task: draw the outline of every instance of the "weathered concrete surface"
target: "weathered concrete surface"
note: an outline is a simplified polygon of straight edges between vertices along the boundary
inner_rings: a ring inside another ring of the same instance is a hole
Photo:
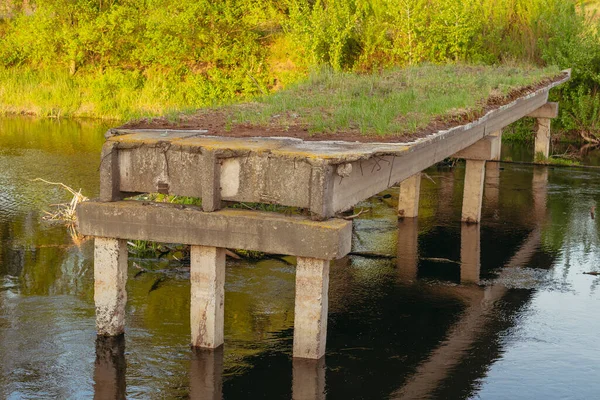
[[[116,146],[115,159],[108,157],[103,163],[104,170],[118,174],[118,178],[102,174],[102,187],[111,187],[118,182],[118,192],[139,193],[156,192],[160,189],[170,194],[196,197],[211,196],[210,202],[218,203],[218,190],[222,200],[231,201],[272,203],[308,209],[323,219],[333,216],[335,212],[347,210],[357,203],[378,193],[475,143],[484,137],[519,119],[546,104],[549,89],[569,79],[565,78],[507,105],[491,111],[476,121],[406,143],[364,143],[337,141],[314,142],[291,138],[243,138],[206,136],[206,131],[138,130],[112,130],[105,147]],[[219,208],[207,203],[207,211]],[[109,163],[118,164],[118,169],[110,168]],[[210,161],[211,156],[217,160],[216,164]]]
[[[203,212],[196,207],[162,203],[149,203],[133,201],[107,202],[95,202],[91,201],[79,204],[77,211],[80,232],[85,235],[173,243],[253,250],[262,252],[328,259],[341,258],[350,251],[351,245],[352,223],[341,219],[336,219],[320,222],[299,216],[290,216],[276,213],[252,211],[239,209],[225,209],[209,213]]]
[[[466,159],[466,168],[464,182],[462,213],[462,222],[477,223],[481,220],[481,211],[483,195],[485,171],[485,167],[486,161],[480,160],[472,160]]]
[[[555,102],[548,102],[539,108],[528,114],[527,117],[540,118],[548,118],[552,119],[557,117],[558,115],[559,104]]]
[[[481,139],[472,145],[454,154],[453,157],[458,158],[476,160],[489,160],[498,159],[499,157],[501,146],[501,136],[495,133]]]
[[[418,219],[414,218],[398,220],[398,231],[397,254],[396,262],[399,276],[402,281],[414,281],[417,279],[419,258],[418,237]]]
[[[537,129],[535,141],[535,148],[534,155],[537,156],[540,152],[545,158],[549,157],[550,150],[551,134],[550,130],[551,120],[548,118],[537,118]]]
[[[400,183],[399,198],[397,213],[399,218],[413,218],[418,216],[419,202],[421,178],[421,173],[418,173]]]
[[[193,347],[209,348],[213,349],[222,345],[224,341],[224,293],[225,271],[225,248],[198,246],[191,246],[190,274],[191,284],[191,294],[190,319],[192,343]]]
[[[329,261],[320,259],[299,257],[297,261],[296,274],[294,331],[293,356],[297,358],[320,359],[325,353],[327,327],[329,272]]]
[[[115,336],[124,333],[125,321],[125,309],[127,298],[126,288],[127,274],[127,245],[125,240],[102,237],[95,237],[94,264],[94,298],[96,310],[96,325],[98,335],[109,336]]]
[[[495,143],[493,147],[494,151],[492,152],[490,160],[494,160],[498,161],[501,160],[502,138],[502,130],[501,130],[494,132],[489,136],[497,138]]]
[[[94,370],[94,399],[100,400],[109,399],[126,399],[126,371],[125,348],[125,338],[123,334],[115,337],[98,336],[96,339],[96,356]]]
[[[460,277],[461,283],[479,283],[480,277],[480,258],[481,254],[480,247],[480,224],[473,224],[461,223],[461,246],[460,251],[461,258]]]
[[[326,400],[325,383],[326,372],[325,363],[325,358],[323,357],[317,360],[297,358],[293,359],[293,372],[292,395],[293,400]]]
[[[192,348],[192,358],[190,364],[190,391],[189,395],[191,400],[199,399],[206,400],[222,400],[223,352],[223,346],[213,350]]]

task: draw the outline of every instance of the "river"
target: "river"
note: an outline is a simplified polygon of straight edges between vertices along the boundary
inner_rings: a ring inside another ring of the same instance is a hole
[[[331,273],[327,355],[320,364],[307,366],[291,359],[294,303],[294,259],[227,260],[225,307],[225,345],[223,351],[211,354],[192,352],[189,347],[189,272],[185,264],[162,258],[130,257],[128,288],[127,329],[124,341],[96,341],[94,321],[92,242],[75,243],[64,225],[41,220],[51,205],[71,200],[62,188],[31,180],[39,178],[70,185],[90,197],[98,196],[98,164],[106,125],[95,122],[0,118],[0,399],[57,399],[104,398],[108,394],[130,398],[254,398],[385,399],[389,398],[578,399],[596,398],[600,392],[600,317],[600,278],[583,272],[600,272],[599,218],[590,212],[600,199],[600,169],[546,167],[506,163],[488,163],[481,228],[460,225],[463,167],[433,167],[423,181],[418,225],[408,221],[398,223],[395,213],[397,190],[388,190],[356,207],[371,210],[354,220],[353,255],[333,263]],[[526,159],[532,152],[525,145],[509,145],[502,152],[514,160]],[[592,164],[599,159],[592,154],[585,159]]]

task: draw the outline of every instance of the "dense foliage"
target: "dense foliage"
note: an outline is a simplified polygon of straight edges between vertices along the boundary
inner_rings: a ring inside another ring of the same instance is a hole
[[[416,64],[422,62],[529,63],[573,68],[573,79],[569,86],[556,94],[562,102],[561,122],[566,129],[585,130],[588,137],[599,137],[600,40],[594,16],[575,0],[281,0],[219,0],[11,0],[0,7],[0,102],[4,111],[28,111],[44,115],[86,115],[123,118],[181,110],[237,100],[276,89],[302,77],[315,65],[326,64],[335,70],[372,71],[391,66]]]

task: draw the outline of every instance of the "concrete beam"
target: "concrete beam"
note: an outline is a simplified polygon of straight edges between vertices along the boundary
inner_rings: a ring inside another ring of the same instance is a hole
[[[328,305],[329,267],[330,261],[319,259],[298,257],[296,271],[295,306],[293,356],[294,358],[318,359],[325,355],[327,327]]]
[[[89,201],[79,204],[77,211],[80,232],[85,235],[149,241],[252,250],[269,253],[295,255],[301,257],[310,257],[330,260],[343,257],[351,250],[352,222],[340,219],[331,219],[323,222],[313,221],[305,217],[236,209],[225,209],[213,212],[203,212],[197,207],[163,203],[154,203],[131,201],[109,202],[109,203]]]
[[[201,246],[191,246],[190,278],[191,282],[191,303],[190,312],[192,347],[208,348],[213,349],[222,345],[224,341],[224,293],[225,271],[225,249],[221,248]]]
[[[528,114],[527,117],[540,118],[547,118],[552,119],[557,117],[558,115],[559,104],[556,102],[548,102],[539,108]]]
[[[420,190],[421,174],[420,172],[405,180],[400,183],[398,210],[398,217],[403,218],[413,218],[418,216]]]
[[[483,195],[485,171],[485,161],[466,159],[466,166],[463,196],[462,217],[462,221],[470,223],[479,223],[481,216],[481,211]]]
[[[128,257],[126,240],[122,240],[103,237],[96,237],[94,255],[94,297],[96,312],[96,325],[98,335],[107,336],[116,336],[124,333],[125,323],[125,309],[127,298],[126,286],[127,276],[127,261]]]
[[[501,136],[495,133],[481,139],[472,145],[454,154],[452,157],[470,160],[491,160],[498,159],[501,147]]]
[[[535,140],[535,147],[534,156],[537,158],[540,153],[545,159],[549,157],[550,153],[550,149],[551,135],[550,128],[551,120],[548,118],[538,118],[537,123],[537,130]]]

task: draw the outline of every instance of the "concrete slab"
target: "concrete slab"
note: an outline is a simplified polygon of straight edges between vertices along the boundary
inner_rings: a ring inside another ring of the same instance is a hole
[[[272,203],[309,209],[322,219],[328,218],[383,190],[472,145],[481,139],[543,106],[547,101],[549,89],[566,81],[568,77],[488,113],[472,123],[439,132],[405,143],[365,143],[338,141],[308,141],[292,138],[244,138],[207,136],[205,131],[143,130],[111,130],[104,153],[112,155],[102,159],[102,200],[120,200],[119,193],[150,193],[162,190],[169,194],[196,197],[210,196],[212,203],[218,203],[219,193],[222,200],[248,202]],[[203,166],[211,165],[210,156],[218,161],[220,168],[212,169]],[[218,205],[207,204],[207,211],[217,209]]]
[[[225,209],[214,212],[203,212],[197,207],[163,203],[156,203],[132,201],[102,202],[89,201],[79,204],[77,211],[80,232],[85,235],[173,243],[252,250],[270,253],[293,255],[303,257],[311,257],[330,260],[342,257],[351,251],[352,222],[340,219],[331,219],[323,222],[313,221],[305,217],[236,209]]]

